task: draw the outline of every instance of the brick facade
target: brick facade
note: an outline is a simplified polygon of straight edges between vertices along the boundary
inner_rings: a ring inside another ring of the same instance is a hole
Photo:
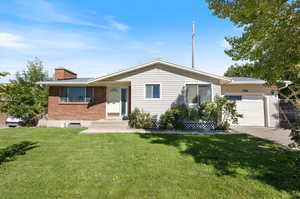
[[[60,102],[59,95],[59,87],[49,87],[48,108],[48,119],[51,120],[98,120],[106,118],[106,87],[94,87],[95,98],[96,96],[95,102],[91,103],[66,103]]]
[[[73,79],[77,78],[77,74],[71,71],[64,68],[56,68],[55,70],[54,79],[57,80]]]

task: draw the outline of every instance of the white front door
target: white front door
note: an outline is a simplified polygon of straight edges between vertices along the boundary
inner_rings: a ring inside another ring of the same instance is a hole
[[[118,87],[108,87],[107,90],[107,118],[122,118],[123,116],[127,116],[128,112],[128,88],[122,87],[124,88]]]
[[[120,105],[121,97],[120,88],[118,87],[108,87],[107,90],[107,117],[110,118],[119,118],[120,116]]]

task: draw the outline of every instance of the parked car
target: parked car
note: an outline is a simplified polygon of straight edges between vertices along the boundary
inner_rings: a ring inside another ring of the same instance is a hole
[[[8,116],[6,120],[6,125],[9,127],[17,127],[22,125],[23,124],[23,120],[21,119],[9,116]]]

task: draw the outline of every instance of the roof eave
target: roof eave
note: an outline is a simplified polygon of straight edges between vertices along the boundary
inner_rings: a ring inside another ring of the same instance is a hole
[[[38,82],[35,84],[44,85],[54,86],[65,85],[86,85],[89,83],[85,82],[80,83],[76,82]]]

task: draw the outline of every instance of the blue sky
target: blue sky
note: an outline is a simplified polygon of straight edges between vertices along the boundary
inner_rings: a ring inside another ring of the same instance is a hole
[[[220,19],[212,15],[205,2],[201,0],[126,0],[112,0],[106,1],[88,0],[0,0],[0,71],[6,71],[13,74],[24,69],[26,62],[36,57],[40,58],[51,76],[55,67],[65,67],[77,73],[82,77],[96,77],[131,66],[144,63],[157,58],[189,66],[191,65],[191,22],[196,20],[196,67],[200,70],[221,75],[233,62],[223,51],[229,46],[224,40],[225,36],[239,35],[241,31],[233,26],[228,20]],[[13,76],[0,79],[3,83]]]

